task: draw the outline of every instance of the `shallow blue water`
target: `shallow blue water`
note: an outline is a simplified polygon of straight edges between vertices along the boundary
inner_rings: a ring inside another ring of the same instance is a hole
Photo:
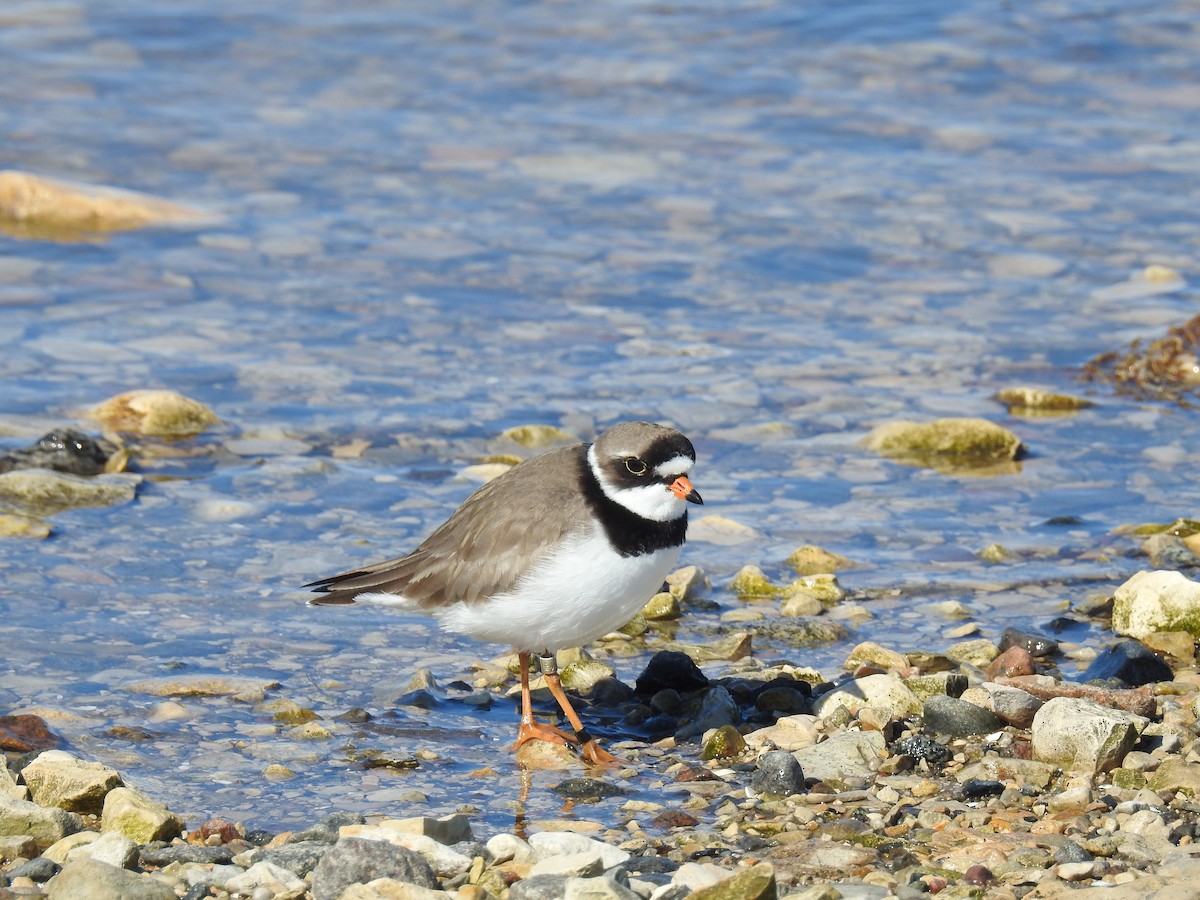
[[[1190,274],[1197,255],[1198,27],[1189,3],[889,4],[276,3],[9,4],[0,17],[0,166],[154,193],[222,216],[215,226],[122,234],[91,244],[0,238],[0,434],[14,447],[121,390],[165,385],[212,405],[224,422],[180,457],[142,456],[148,481],[132,506],[58,514],[52,540],[0,544],[5,662],[0,668],[0,708],[60,710],[55,726],[90,754],[109,759],[190,815],[237,812],[264,824],[310,820],[329,805],[390,809],[327,742],[294,759],[287,737],[256,732],[269,715],[226,701],[198,701],[154,743],[116,746],[104,729],[144,719],[153,700],[127,690],[129,681],[177,670],[262,675],[283,683],[276,693],[329,714],[378,700],[378,689],[427,664],[445,681],[501,651],[437,635],[427,624],[362,611],[305,608],[298,584],[414,546],[471,488],[454,476],[509,425],[546,421],[587,437],[618,419],[649,418],[676,423],[696,441],[705,510],[755,529],[738,545],[692,541],[683,558],[710,571],[723,610],[737,605],[720,587],[745,562],[783,578],[782,560],[799,543],[818,543],[864,564],[842,579],[872,613],[845,646],[762,649],[835,671],[854,640],[876,636],[899,648],[943,649],[949,642],[924,600],[961,599],[991,639],[1008,624],[1041,623],[1091,591],[1106,591],[1145,564],[1114,526],[1195,514],[1193,411],[1132,401],[1074,381],[1083,361],[1191,317],[1193,291],[1140,291],[1131,277],[1153,262]],[[1017,473],[982,480],[895,465],[864,452],[859,439],[882,420],[984,415],[1017,431],[1031,451]],[[1099,405],[1072,418],[1012,419],[990,395],[1020,383],[1090,395]],[[445,758],[473,766],[509,738],[512,715],[499,707],[481,718],[483,748],[444,739]],[[279,752],[299,774],[287,784],[261,783],[262,759]],[[987,566],[975,554],[993,541],[1019,552],[1014,564]],[[718,626],[716,613],[682,624],[681,639],[706,640]],[[360,437],[372,443],[360,460],[330,459],[329,447]],[[448,736],[462,719],[453,709],[432,719]],[[236,440],[289,437],[304,444],[238,445]],[[427,811],[450,810],[467,795],[430,800]],[[645,656],[617,662],[631,681]]]

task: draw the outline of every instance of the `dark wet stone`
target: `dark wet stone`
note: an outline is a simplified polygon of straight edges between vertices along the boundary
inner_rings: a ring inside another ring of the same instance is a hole
[[[613,706],[626,704],[634,697],[635,693],[633,688],[617,678],[611,677],[602,679],[592,686],[591,697],[593,706]]]
[[[682,698],[678,690],[668,688],[657,692],[649,699],[649,706],[655,712],[661,714],[675,715],[682,709]]]
[[[682,827],[693,828],[699,824],[699,820],[690,814],[680,810],[667,809],[660,812],[653,817],[652,822],[656,827],[665,828],[675,828]]]
[[[962,799],[967,800],[975,800],[1002,794],[1005,788],[1004,784],[999,781],[972,778],[962,783]]]
[[[294,843],[288,843],[279,847],[258,851],[254,857],[255,862],[266,861],[288,870],[302,878],[315,869],[325,854],[331,851],[330,843],[316,840]]]
[[[978,885],[985,885],[990,883],[995,879],[993,874],[987,867],[977,864],[969,867],[963,875],[963,880],[969,884]]]
[[[439,888],[435,874],[427,862],[418,853],[386,842],[350,837],[342,839],[331,848],[321,844],[326,852],[312,874],[312,893],[314,900],[336,900],[351,885],[381,878],[391,878],[431,889]]]
[[[1034,657],[1044,657],[1058,653],[1058,642],[1049,637],[1030,631],[1025,631],[1010,626],[1004,630],[999,646],[1002,652],[1013,646],[1024,648]]]
[[[1085,524],[1085,519],[1076,515],[1061,515],[1048,518],[1043,523],[1044,526],[1055,527],[1075,527]]]
[[[1004,723],[991,712],[966,701],[942,695],[934,695],[926,700],[923,709],[923,717],[925,728],[930,731],[954,737],[967,737],[1001,729]]]
[[[652,856],[633,856],[618,866],[628,874],[637,876],[653,874],[669,874],[675,872],[679,867],[679,863],[665,856],[650,855]]]
[[[194,885],[182,896],[181,900],[204,900],[209,897],[213,896],[210,886],[202,882]]]
[[[300,831],[295,832],[288,838],[286,843],[290,844],[314,841],[329,844],[335,844],[339,837],[339,830],[342,826],[363,824],[367,821],[361,814],[347,811],[338,811],[326,816],[319,822]]]
[[[932,768],[939,768],[953,758],[953,753],[949,748],[933,739],[924,735],[915,735],[892,743],[890,750],[893,754],[907,756],[920,760],[925,760]]]
[[[62,747],[62,740],[53,732],[41,718],[31,715],[0,716],[0,750],[24,753],[39,753],[44,750]]]
[[[146,846],[140,849],[141,865],[151,867],[162,867],[175,863],[229,864],[235,852],[230,846],[205,846],[189,844],[173,844],[159,847]]]
[[[633,793],[627,789],[601,779],[585,777],[568,778],[550,789],[564,798],[584,801],[605,799],[609,797],[626,795]]]
[[[264,846],[274,840],[275,834],[269,831],[260,829],[249,831],[245,836],[245,840],[253,846]]]
[[[720,780],[718,776],[709,769],[701,766],[693,766],[683,768],[676,773],[676,782],[715,781]]]
[[[1064,841],[1053,853],[1054,860],[1059,863],[1067,863],[1093,861],[1095,857],[1077,843],[1069,839]]]
[[[751,789],[759,794],[763,793],[784,796],[803,793],[805,789],[804,774],[800,765],[791,752],[783,750],[774,750],[763,755],[758,761],[758,765],[751,782]]]
[[[553,874],[539,874],[518,881],[511,886],[508,893],[508,900],[561,900],[566,894],[568,876]]]
[[[414,690],[399,697],[394,701],[394,705],[399,706],[406,706],[424,709],[432,709],[438,706],[440,701],[432,692],[424,689]]]
[[[1084,682],[1097,681],[1105,682],[1112,678],[1132,687],[1172,680],[1174,676],[1170,667],[1151,650],[1139,642],[1131,640],[1123,640],[1108,648],[1098,655],[1081,677]]]
[[[61,871],[61,866],[51,860],[44,857],[39,857],[28,861],[7,872],[7,876],[10,880],[22,877],[27,877],[39,884],[43,883],[53,877]]]
[[[345,722],[355,724],[359,724],[369,721],[373,718],[371,714],[361,707],[354,707],[333,717],[333,721]]]
[[[671,688],[683,694],[693,692],[708,687],[710,681],[687,654],[676,651],[660,651],[654,655],[636,681],[636,692],[641,695],[652,695],[664,689]]]
[[[0,457],[0,472],[26,468],[41,468],[81,476],[92,476],[104,472],[109,455],[95,439],[74,429],[60,429],[46,434],[29,448],[11,452]]]

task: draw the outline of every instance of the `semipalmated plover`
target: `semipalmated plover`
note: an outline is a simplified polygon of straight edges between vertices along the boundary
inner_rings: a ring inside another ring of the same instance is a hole
[[[445,630],[514,646],[519,656],[523,708],[515,749],[531,739],[581,743],[583,756],[593,764],[616,760],[589,735],[562,689],[554,661],[558,649],[581,646],[627,623],[659,589],[678,558],[687,533],[687,503],[703,503],[688,477],[696,460],[689,438],[673,429],[646,421],[617,424],[594,442],[555,449],[519,464],[478,489],[412,553],[306,584],[323,595],[314,604],[370,603],[430,613]],[[539,656],[546,684],[574,730],[575,737],[532,719],[528,669],[533,653]]]

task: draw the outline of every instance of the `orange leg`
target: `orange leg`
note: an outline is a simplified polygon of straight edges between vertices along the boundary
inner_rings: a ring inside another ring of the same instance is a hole
[[[563,744],[575,742],[576,739],[549,725],[536,722],[533,717],[531,696],[529,682],[529,665],[531,654],[527,652],[519,652],[519,657],[522,697],[522,709],[517,739],[513,746],[514,751],[530,740],[543,740]]]
[[[569,701],[562,687],[557,673],[543,673],[547,686],[563,711],[576,734],[578,740],[582,742],[582,754],[587,761],[597,765],[611,764],[621,762],[618,758],[601,748],[595,740],[588,734],[576,712]]]

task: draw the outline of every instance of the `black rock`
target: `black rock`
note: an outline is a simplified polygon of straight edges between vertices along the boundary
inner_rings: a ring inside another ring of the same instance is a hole
[[[46,882],[61,870],[61,866],[51,860],[44,857],[39,857],[28,861],[10,870],[6,874],[10,880],[26,877],[39,884]]]
[[[1131,640],[1122,640],[1100,653],[1080,678],[1084,681],[1104,681],[1116,679],[1131,687],[1173,680],[1173,673],[1170,667],[1151,650],[1139,642]]]
[[[567,799],[590,801],[599,800],[614,796],[628,795],[632,792],[627,789],[601,779],[585,777],[568,778],[551,788],[554,792]]]
[[[634,696],[634,689],[618,679],[613,677],[608,677],[600,680],[593,685],[590,695],[594,706],[615,706],[627,704]]]
[[[227,845],[215,846],[206,846],[187,844],[174,844],[159,847],[143,846],[139,854],[142,866],[162,867],[175,863],[229,864],[235,851]]]
[[[567,876],[556,874],[540,874],[528,877],[514,883],[510,888],[507,895],[509,900],[561,900],[566,896]]]
[[[312,893],[314,900],[337,900],[349,885],[368,882],[381,878],[391,878],[431,889],[439,889],[435,874],[425,859],[415,852],[386,842],[353,837],[342,839],[331,848],[321,845],[326,852],[312,874]]]
[[[274,840],[276,835],[268,830],[258,829],[247,832],[244,839],[249,843],[258,847],[264,846]]]
[[[1053,638],[1030,631],[1020,630],[1010,626],[1004,630],[999,646],[1001,652],[1015,646],[1025,649],[1034,657],[1044,657],[1052,655],[1058,652],[1058,643]]]
[[[966,737],[998,730],[1005,724],[991,712],[969,702],[943,695],[933,695],[924,702],[923,713],[924,726],[928,731],[953,737]]]
[[[1077,843],[1069,839],[1064,841],[1054,852],[1053,857],[1057,863],[1066,863],[1090,861],[1094,860],[1094,856]]]
[[[993,780],[972,778],[964,781],[961,788],[963,800],[974,800],[992,796],[998,796],[1003,793],[1005,786],[1002,782]]]
[[[326,854],[331,851],[330,842],[318,840],[309,840],[304,842],[288,843],[279,847],[258,851],[253,858],[255,862],[268,862],[292,872],[302,878],[315,869]]]
[[[104,472],[109,455],[94,438],[73,429],[61,429],[46,434],[29,448],[15,451],[0,457],[0,472],[26,468],[42,468],[82,476],[93,476]]]
[[[652,856],[633,856],[619,865],[626,873],[638,876],[654,874],[669,874],[675,872],[679,867],[679,863],[664,856],[650,855]]]
[[[933,768],[937,769],[944,765],[952,759],[953,753],[949,748],[933,739],[924,735],[915,735],[892,743],[890,750],[894,755],[904,755],[920,760],[924,760]]]
[[[403,707],[406,706],[429,710],[437,707],[441,701],[431,692],[425,689],[419,689],[407,693],[399,697],[394,701],[394,705]]]
[[[181,900],[201,900],[213,896],[211,886],[202,882],[194,885],[184,894]]]
[[[800,765],[791,752],[784,750],[774,750],[765,754],[759,759],[757,768],[752,778],[751,787],[756,793],[783,796],[803,793],[805,789],[805,777]]]
[[[371,720],[374,717],[367,711],[360,707],[353,707],[348,710],[333,717],[334,721],[345,722],[355,724],[360,724]]]
[[[667,688],[671,688],[683,694],[692,692],[705,688],[709,685],[709,680],[687,654],[677,651],[660,651],[653,656],[642,673],[636,680],[636,693],[647,697]]]

